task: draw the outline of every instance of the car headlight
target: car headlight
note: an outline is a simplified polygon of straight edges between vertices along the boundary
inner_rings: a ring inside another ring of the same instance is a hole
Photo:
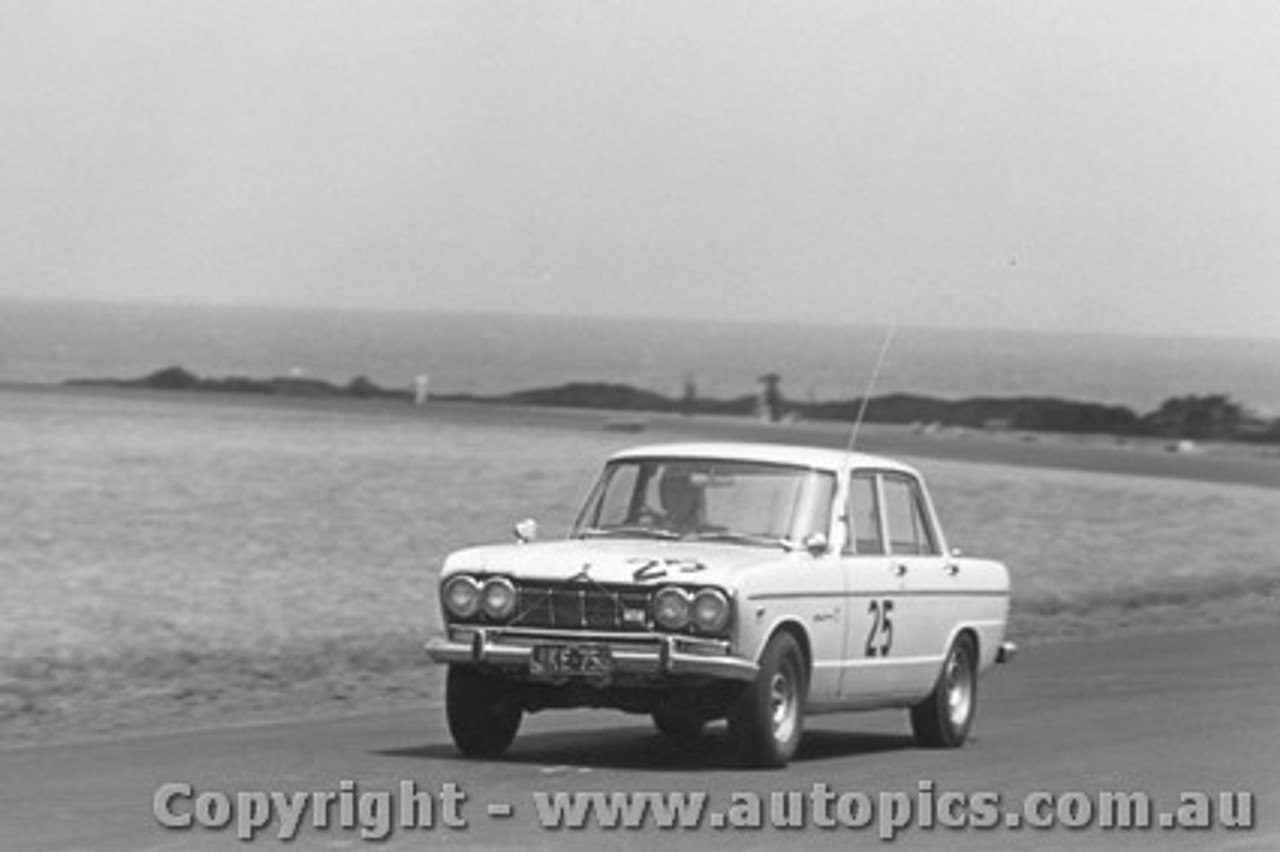
[[[683,589],[676,587],[664,587],[657,592],[654,597],[654,620],[659,626],[669,630],[680,630],[687,626],[690,618],[691,602],[689,594]]]
[[[459,618],[468,618],[474,616],[480,607],[481,597],[480,585],[471,575],[456,575],[445,582],[442,591],[442,597],[446,610],[452,615]]]
[[[728,624],[730,613],[729,601],[723,593],[716,589],[707,588],[697,592],[693,599],[691,619],[693,624],[700,630],[707,633],[720,633]]]
[[[489,579],[484,583],[481,596],[481,607],[490,618],[497,620],[503,620],[511,616],[517,605],[517,591],[513,583],[505,577],[494,577]]]

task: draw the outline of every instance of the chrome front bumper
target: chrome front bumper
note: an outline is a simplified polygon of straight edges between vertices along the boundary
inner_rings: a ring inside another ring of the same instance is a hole
[[[594,633],[590,634],[546,631],[514,632],[498,629],[475,627],[454,627],[449,636],[429,640],[424,646],[429,658],[438,663],[462,663],[492,665],[529,671],[533,647],[538,644],[590,643],[609,645],[616,673],[659,677],[700,676],[750,682],[756,679],[760,667],[754,662],[729,655],[726,643],[657,634],[643,634],[620,637]]]

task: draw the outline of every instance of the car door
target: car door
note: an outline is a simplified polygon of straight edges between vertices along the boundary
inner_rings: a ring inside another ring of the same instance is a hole
[[[787,594],[790,608],[807,626],[813,660],[808,699],[813,709],[838,705],[838,693],[845,639],[846,609],[844,605],[845,579],[840,561],[824,552],[801,558],[802,569],[789,574]],[[792,538],[801,542],[830,543],[836,514],[837,475],[814,471],[808,479],[798,504]]]
[[[903,579],[902,593],[895,607],[898,619],[892,689],[907,694],[923,695],[931,689],[938,673],[952,626],[958,622],[956,609],[963,604],[957,594],[956,563],[945,555],[943,543],[921,484],[915,476],[899,470],[881,473],[880,482],[889,557],[894,572]]]
[[[853,707],[879,704],[900,691],[899,677],[895,674],[896,660],[901,651],[898,641],[901,634],[900,608],[905,587],[904,576],[891,558],[887,545],[879,471],[857,469],[850,472],[845,509],[846,537],[839,559],[845,578],[845,609],[847,613],[843,665],[839,689],[842,704]]]

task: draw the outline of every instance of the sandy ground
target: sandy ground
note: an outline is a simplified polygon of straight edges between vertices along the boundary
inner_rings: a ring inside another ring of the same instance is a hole
[[[71,671],[65,691],[55,680],[49,693],[39,696],[40,713],[17,713],[0,724],[0,744],[105,737],[146,729],[179,729],[220,723],[338,716],[351,712],[387,711],[437,700],[442,692],[438,669],[425,666],[412,629],[423,626],[415,621],[402,636],[380,637],[376,646],[360,648],[338,667],[314,671],[313,648],[300,648],[298,660],[291,662],[289,645],[274,650],[271,666],[234,652],[218,652],[195,674],[166,682],[163,672],[87,669],[87,674]],[[1280,487],[1280,461],[1253,446],[1211,446],[1196,454],[1167,453],[1158,443],[1119,443],[1107,438],[950,432],[929,433],[872,424],[864,427],[860,448],[906,458],[939,459],[1229,484],[1268,489]],[[639,428],[619,435],[626,442],[676,438],[788,441],[843,446],[849,436],[839,424],[766,424],[733,418],[694,418],[466,404],[433,404],[422,410],[395,402],[342,399],[159,393],[143,391],[26,387],[24,393],[176,401],[198,405],[313,411],[353,417],[408,418],[466,426],[490,424],[567,434]],[[1266,623],[1280,620],[1280,597],[1274,577],[1255,577],[1242,593],[1191,604],[1172,595],[1166,602],[1135,607],[1100,599],[1082,607],[1015,609],[1010,632],[1021,641],[1043,642],[1086,635],[1127,635],[1182,630],[1190,626]]]
[[[1166,477],[1280,488],[1280,447],[1249,444],[1205,443],[1190,452],[1173,452],[1167,440],[1089,435],[948,429],[931,432],[904,426],[868,423],[860,429],[858,449],[871,453],[1102,472],[1124,475]],[[734,417],[685,417],[677,415],[446,402],[432,402],[420,409],[395,400],[365,400],[337,397],[300,397],[6,384],[0,382],[0,388],[34,393],[174,400],[201,404],[272,408],[295,408],[373,416],[425,417],[447,421],[547,428],[634,429],[637,444],[651,431],[687,435],[691,439],[787,442],[846,447],[850,429],[842,424],[824,422],[775,424]]]
[[[1280,847],[1279,727],[1280,639],[1273,593],[1230,601],[1218,612],[1188,614],[1183,606],[1089,614],[1090,628],[1113,637],[1081,640],[1070,623],[1073,614],[1014,613],[1014,631],[1037,636],[1012,665],[994,669],[985,677],[975,738],[960,752],[938,753],[914,748],[900,712],[813,718],[803,752],[786,772],[745,775],[730,767],[718,733],[690,750],[667,745],[643,719],[608,712],[570,711],[531,716],[510,756],[500,762],[461,761],[449,742],[439,701],[440,672],[418,654],[376,671],[355,666],[333,677],[203,697],[196,693],[176,716],[139,701],[103,725],[68,724],[35,738],[65,740],[61,745],[0,746],[0,848],[32,850],[244,849],[228,831],[165,832],[152,818],[151,795],[161,783],[186,780],[202,790],[334,790],[346,778],[366,790],[393,789],[404,778],[428,788],[455,781],[482,803],[509,800],[517,810],[512,819],[490,820],[479,811],[467,831],[395,834],[383,849],[452,845],[470,848],[626,848],[660,846],[773,847],[781,843],[866,848],[885,845],[868,833],[794,832],[546,832],[534,825],[528,796],[538,790],[701,790],[723,798],[736,790],[807,790],[818,782],[843,791],[916,791],[925,780],[944,790],[992,790],[1013,801],[1031,791],[1142,791],[1166,806],[1182,791],[1248,791],[1256,797],[1257,827],[1242,832],[1097,831],[909,831],[892,845],[908,849],[1097,849],[1110,848],[1270,850]],[[1158,445],[1063,437],[917,432],[866,426],[862,448],[887,454],[1237,484],[1268,489],[1280,487],[1280,462],[1259,447],[1210,447],[1195,455],[1167,453]],[[363,416],[432,418],[462,423],[493,422],[549,430],[598,430],[643,424],[635,442],[654,436],[802,441],[843,447],[845,430],[829,425],[769,425],[740,421],[463,405],[408,406],[354,401],[195,396],[191,404],[305,408]],[[361,842],[353,832],[308,830],[291,848],[347,848]],[[76,394],[129,392],[29,388],[32,393]],[[1223,625],[1209,630],[1185,630],[1187,622]],[[1055,622],[1071,640],[1053,642]]]

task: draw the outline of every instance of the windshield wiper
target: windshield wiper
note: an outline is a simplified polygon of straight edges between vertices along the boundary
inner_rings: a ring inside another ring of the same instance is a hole
[[[716,541],[748,545],[778,547],[789,552],[796,549],[791,541],[781,538],[728,531],[706,531],[692,534],[689,538],[700,541]]]
[[[604,528],[592,528],[584,529],[581,534],[583,538],[590,537],[635,536],[668,540],[676,540],[681,538],[680,534],[667,529],[636,525],[627,525]]]

